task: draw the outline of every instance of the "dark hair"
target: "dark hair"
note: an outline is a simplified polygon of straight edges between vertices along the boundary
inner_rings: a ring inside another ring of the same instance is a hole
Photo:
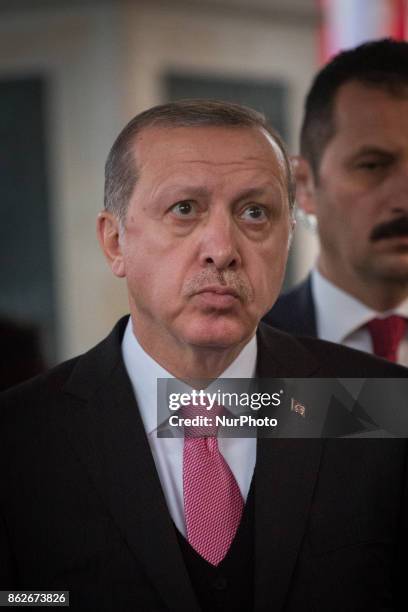
[[[316,75],[305,101],[304,117],[301,131],[300,146],[301,155],[307,159],[311,165],[315,178],[317,178],[319,166],[325,147],[333,136],[336,130],[334,115],[335,98],[340,87],[350,81],[355,81],[367,86],[387,90],[393,95],[397,96],[405,94],[408,83],[408,43],[389,39],[382,39],[363,44],[353,49],[342,52],[336,56]]]
[[[153,107],[135,116],[125,127],[119,135],[113,145],[108,156],[105,167],[105,189],[104,204],[106,209],[113,213],[124,223],[130,198],[137,180],[137,165],[133,146],[138,135],[145,128],[154,126],[173,127],[194,127],[205,126],[262,128],[272,137],[281,151],[285,166],[289,206],[293,208],[295,191],[290,162],[283,142],[261,113],[247,107],[223,101],[200,99],[186,99]]]

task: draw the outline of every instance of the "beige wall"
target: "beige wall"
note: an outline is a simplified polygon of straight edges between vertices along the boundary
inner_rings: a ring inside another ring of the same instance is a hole
[[[283,78],[288,85],[290,93],[288,113],[291,138],[290,147],[295,153],[303,96],[315,67],[314,30],[310,21],[260,16],[249,12],[219,11],[215,5],[189,7],[187,3],[152,2],[107,2],[64,10],[49,9],[3,14],[0,23],[0,78],[29,72],[47,74],[50,79],[49,115],[50,119],[51,198],[54,233],[53,240],[57,279],[59,359],[64,359],[86,349],[104,336],[119,315],[128,310],[123,282],[113,278],[100,255],[95,236],[95,217],[102,204],[104,161],[115,136],[128,119],[142,109],[164,100],[160,77],[168,68],[245,77]],[[299,276],[303,275],[314,255],[314,243],[304,249],[308,236],[302,236],[302,250],[297,239],[293,248]]]
[[[53,249],[56,276],[59,359],[66,358],[91,345],[110,327],[111,321],[116,315],[117,299],[111,299],[111,290],[106,278],[106,272],[95,238],[95,216],[102,206],[104,160],[114,137],[124,120],[120,115],[121,101],[120,54],[117,10],[107,5],[101,10],[91,7],[57,11],[53,9],[7,13],[0,19],[0,78],[30,74],[45,75],[49,81],[48,112],[49,121],[48,137]]]

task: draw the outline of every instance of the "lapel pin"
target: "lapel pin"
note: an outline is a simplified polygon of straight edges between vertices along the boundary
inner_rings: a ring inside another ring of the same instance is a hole
[[[297,400],[293,398],[291,398],[291,411],[298,413],[298,414],[304,418],[305,418],[306,411],[306,407]]]

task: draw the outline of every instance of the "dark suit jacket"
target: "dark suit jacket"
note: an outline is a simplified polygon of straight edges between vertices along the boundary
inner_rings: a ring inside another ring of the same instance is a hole
[[[0,589],[70,589],[72,610],[152,611],[195,612],[199,609],[182,557],[120,351],[120,343],[126,321],[122,319],[107,339],[80,358],[66,362],[52,371],[5,393],[1,399],[0,426]],[[405,610],[408,605],[405,572],[407,561],[406,440],[306,439],[259,439],[255,475],[255,611],[320,611]],[[313,339],[299,340],[261,324],[258,335],[259,353],[257,372],[260,377],[405,376],[406,370],[350,349]]]
[[[316,315],[314,302],[311,287],[311,279],[309,275],[305,280],[286,293],[280,295],[277,301],[269,312],[264,316],[263,321],[277,328],[289,333],[305,336],[317,337]]]

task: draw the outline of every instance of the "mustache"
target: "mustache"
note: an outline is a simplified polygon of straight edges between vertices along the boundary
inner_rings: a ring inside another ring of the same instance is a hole
[[[206,269],[201,271],[192,278],[186,281],[183,287],[183,295],[190,297],[201,291],[203,289],[208,286],[215,285],[233,290],[237,295],[238,298],[244,303],[249,302],[253,296],[252,290],[247,281],[238,273],[232,270],[218,271],[211,269]]]
[[[402,216],[389,222],[380,224],[373,229],[370,236],[370,241],[375,241],[386,238],[391,238],[389,237],[408,235],[408,216]]]

